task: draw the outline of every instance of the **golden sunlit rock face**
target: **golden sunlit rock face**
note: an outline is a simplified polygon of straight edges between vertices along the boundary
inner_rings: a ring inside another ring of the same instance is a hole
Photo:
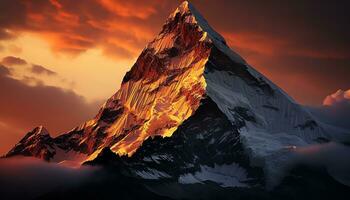
[[[206,33],[197,23],[189,8],[187,3],[183,3],[174,13],[170,15],[160,34],[151,42],[147,45],[130,71],[125,75],[120,90],[107,101],[101,109],[96,118],[79,128],[84,131],[80,144],[87,144],[87,153],[92,153],[90,159],[94,158],[104,147],[110,147],[115,152],[122,155],[126,154],[130,155],[134,153],[144,140],[150,137],[158,135],[165,137],[170,137],[177,127],[194,113],[199,106],[201,101],[205,97],[206,83],[204,77],[204,69],[210,53],[211,47],[211,42]]]

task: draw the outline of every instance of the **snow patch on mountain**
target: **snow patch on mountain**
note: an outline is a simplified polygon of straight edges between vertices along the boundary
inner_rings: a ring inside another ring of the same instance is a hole
[[[162,178],[168,178],[172,177],[168,174],[164,172],[159,171],[154,169],[147,169],[143,170],[135,171],[136,174],[140,177],[144,179],[155,180]]]
[[[207,181],[211,181],[219,184],[220,186],[225,187],[247,187],[249,186],[243,182],[247,180],[247,176],[245,170],[235,163],[233,163],[229,165],[219,165],[215,164],[214,167],[206,166],[205,165],[201,166],[200,167],[200,171],[193,173],[184,174],[179,177],[178,182],[182,184],[193,184],[198,183],[203,184],[203,182]]]

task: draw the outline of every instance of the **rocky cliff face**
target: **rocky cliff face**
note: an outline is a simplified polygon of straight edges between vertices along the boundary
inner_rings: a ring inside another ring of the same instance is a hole
[[[28,135],[6,155],[8,156],[21,155],[38,157],[53,161],[61,161],[67,159],[93,160],[104,148],[110,148],[112,152],[122,155],[126,154],[135,160],[135,173],[142,177],[152,176],[161,177],[171,177],[187,183],[196,180],[203,181],[201,170],[216,174],[229,173],[230,169],[238,170],[240,177],[226,182],[220,184],[237,185],[244,185],[252,171],[250,165],[263,167],[267,174],[276,175],[276,170],[288,155],[290,147],[303,146],[321,141],[329,140],[330,138],[310,115],[279,88],[258,72],[227,46],[225,39],[212,29],[207,22],[191,4],[184,2],[168,18],[161,32],[145,48],[130,71],[126,74],[119,90],[104,104],[95,118],[70,131],[55,138],[34,134],[33,139]],[[157,169],[156,165],[164,161],[170,166],[177,162],[175,175],[168,171]],[[137,167],[146,163],[151,164],[150,173]]]

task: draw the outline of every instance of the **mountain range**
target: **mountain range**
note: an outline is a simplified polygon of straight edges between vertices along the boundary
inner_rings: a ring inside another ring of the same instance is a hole
[[[106,101],[94,118],[67,132],[53,138],[43,126],[37,127],[31,131],[7,153],[5,157],[22,156],[36,157],[46,161],[60,163],[74,162],[86,165],[94,165],[113,166],[113,171],[148,184],[154,187],[151,191],[163,196],[182,198],[192,197],[199,192],[175,194],[179,187],[197,187],[198,185],[211,191],[215,188],[234,188],[238,190],[249,188],[275,188],[282,182],[299,149],[347,139],[344,135],[331,133],[302,106],[297,103],[281,89],[252,67],[239,55],[229,48],[224,38],[212,28],[191,3],[185,1],[169,16],[160,32],[143,50],[130,71],[126,73],[119,90]],[[333,181],[325,174],[327,184]],[[306,175],[305,170],[300,171]]]

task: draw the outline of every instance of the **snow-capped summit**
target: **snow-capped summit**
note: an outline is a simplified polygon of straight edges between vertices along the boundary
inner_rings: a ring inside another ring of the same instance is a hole
[[[147,179],[169,178],[176,179],[185,184],[206,181],[209,177],[202,174],[212,174],[210,180],[226,186],[247,186],[246,182],[254,172],[253,166],[261,167],[268,176],[277,176],[290,151],[289,147],[299,147],[332,139],[303,107],[294,102],[288,95],[252,67],[240,56],[229,48],[221,35],[214,31],[193,5],[185,1],[170,15],[159,34],[146,47],[141,53],[136,62],[126,74],[118,91],[104,104],[95,118],[55,138],[47,136],[38,139],[41,145],[48,145],[45,150],[52,153],[45,153],[46,160],[56,160],[59,151],[61,160],[73,152],[81,154],[93,161],[105,147],[121,155],[128,154],[133,160],[128,165],[135,175]],[[26,137],[18,144],[22,147],[7,155],[18,155],[37,156],[30,150],[38,148],[28,142]],[[234,177],[228,169],[232,169],[241,175]],[[54,151],[47,148],[52,147]]]

